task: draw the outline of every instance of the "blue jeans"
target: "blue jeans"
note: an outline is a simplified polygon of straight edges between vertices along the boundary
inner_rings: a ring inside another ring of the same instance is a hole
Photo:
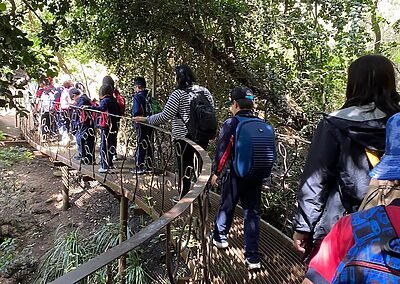
[[[140,126],[136,129],[137,133],[137,144],[136,161],[136,165],[138,168],[145,169],[150,169],[152,168],[153,158],[153,147],[154,147],[152,139],[151,140],[152,136],[153,129],[150,127],[142,125],[138,125]]]
[[[111,132],[109,128],[101,128],[101,139],[100,144],[101,168],[106,169],[113,167],[113,163],[112,158],[115,154],[116,152],[116,148],[115,144],[117,132],[116,131],[112,131]]]
[[[95,160],[94,153],[95,135],[95,131],[93,127],[91,126],[83,125],[79,127],[76,133],[76,139],[78,154],[79,157],[83,158],[82,162],[86,164],[90,164],[94,162]]]
[[[262,180],[244,180],[238,177],[232,172],[227,172],[222,185],[220,205],[216,218],[214,232],[214,237],[216,241],[227,240],[227,236],[231,227],[236,206],[240,200],[244,213],[244,228],[245,250],[245,257],[251,262],[256,262],[260,261],[260,255],[258,251],[259,245],[259,232],[261,197]]]

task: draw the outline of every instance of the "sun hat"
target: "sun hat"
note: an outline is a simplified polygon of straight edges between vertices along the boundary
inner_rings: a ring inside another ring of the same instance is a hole
[[[372,178],[379,180],[400,180],[400,113],[398,113],[389,118],[386,125],[386,142],[385,153],[378,164],[370,171],[369,176]]]

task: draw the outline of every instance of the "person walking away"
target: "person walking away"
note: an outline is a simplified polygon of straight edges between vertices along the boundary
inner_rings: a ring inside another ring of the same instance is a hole
[[[391,117],[387,122],[386,141],[386,148],[385,153],[381,160],[369,174],[371,178],[378,180],[379,185],[387,189],[389,199],[387,205],[380,205],[345,216],[338,221],[322,242],[320,248],[311,259],[303,284],[318,283],[318,284],[333,283],[400,283],[400,166],[400,113]]]
[[[151,127],[138,123],[134,122],[134,126],[136,131],[137,137],[136,164],[135,162],[136,167],[130,171],[134,174],[143,174],[152,168],[153,156],[153,142],[151,138],[153,131]],[[146,81],[144,77],[136,77],[134,80],[134,92],[132,101],[133,101],[131,113],[132,117],[142,116],[143,118],[151,114],[148,111],[148,106],[147,97],[149,92],[146,88]]]
[[[73,159],[79,160],[85,164],[93,164],[95,160],[94,153],[95,138],[94,123],[93,117],[90,111],[85,110],[81,109],[85,106],[90,106],[92,105],[91,101],[87,95],[83,93],[78,89],[72,88],[70,91],[71,97],[74,102],[72,120],[71,124],[76,124],[76,134],[77,154]]]
[[[44,90],[38,99],[38,108],[40,115],[40,122],[39,126],[40,132],[40,141],[42,142],[46,142],[49,140],[51,131],[50,126],[51,128],[51,120],[50,116],[51,104],[51,97],[49,92],[45,91]]]
[[[100,151],[101,163],[100,161],[101,166],[98,171],[101,173],[105,173],[114,167],[112,158],[116,151],[115,146],[113,143],[115,140],[118,132],[119,122],[118,114],[119,116],[119,107],[113,95],[113,88],[109,85],[104,85],[99,89],[100,106],[89,106],[84,109],[88,109],[100,111],[99,126],[101,133]]]
[[[69,91],[73,86],[72,80],[68,80],[63,83],[64,90],[63,88],[63,90],[60,97],[60,109],[58,117],[59,132],[61,135],[61,139],[62,139],[60,143],[61,146],[69,146],[70,140],[69,134],[70,128],[70,106],[73,102],[71,100],[70,96]]]
[[[231,92],[231,112],[234,116],[223,123],[217,143],[211,183],[214,187],[218,186],[218,181],[221,181],[221,200],[216,218],[213,236],[213,244],[222,249],[228,247],[228,234],[233,220],[235,208],[240,199],[244,212],[245,262],[250,270],[260,268],[259,239],[259,231],[262,181],[270,175],[275,156],[275,135],[272,127],[253,114],[254,98],[252,91],[245,87],[235,87]]]
[[[115,82],[111,76],[108,75],[103,78],[103,85],[109,85],[112,87],[113,91],[113,96],[115,99],[119,107],[119,110],[118,115],[120,116],[124,116],[125,112],[125,106],[126,102],[124,97],[123,97],[119,91],[115,86]],[[118,126],[117,132],[115,136],[113,136],[114,140],[112,141],[111,142],[115,149],[115,153],[112,154],[112,157],[113,161],[118,161],[117,152],[118,134],[119,128]],[[120,119],[121,118],[118,118],[118,123]]]
[[[370,165],[365,151],[371,151],[381,156],[385,146],[385,125],[388,118],[395,113],[400,111],[399,101],[400,97],[396,90],[395,74],[392,62],[383,56],[377,55],[367,55],[359,58],[352,63],[348,70],[348,78],[345,103],[341,109],[323,117],[319,123],[314,135],[308,154],[297,195],[297,207],[295,211],[293,226],[293,244],[298,251],[305,253],[306,258],[316,248],[340,218],[346,214],[357,211],[368,189]]]
[[[179,182],[178,185],[180,196],[174,196],[172,201],[176,202],[188,193],[195,175],[193,162],[195,153],[195,149],[182,139],[187,138],[192,140],[202,147],[203,149],[207,149],[209,140],[214,138],[217,130],[217,122],[214,107],[214,101],[210,92],[207,88],[197,85],[195,75],[187,65],[183,64],[175,68],[176,76],[176,88],[170,96],[162,112],[146,117],[137,116],[132,119],[136,122],[146,122],[153,125],[158,125],[172,120],[172,135],[175,143]],[[200,106],[196,103],[201,101],[203,108],[200,112],[193,111]],[[197,113],[204,114],[203,119],[196,119]],[[192,136],[191,133],[197,132],[189,130],[197,130],[200,135]],[[197,168],[201,171],[202,165]],[[208,113],[202,113],[203,109]],[[198,123],[197,125],[192,122]]]

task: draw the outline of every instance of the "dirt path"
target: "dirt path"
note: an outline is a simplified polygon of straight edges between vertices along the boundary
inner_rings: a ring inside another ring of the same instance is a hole
[[[15,115],[15,111],[0,111],[0,130],[8,136],[15,137],[20,137],[21,133],[19,129],[19,128],[16,127]]]
[[[14,241],[15,248],[11,262],[6,271],[0,271],[0,284],[29,283],[33,282],[40,258],[53,246],[56,231],[59,226],[65,226],[64,230],[70,230],[77,227],[83,236],[89,235],[97,228],[105,224],[108,216],[114,221],[118,220],[118,201],[114,198],[102,187],[92,181],[90,190],[83,189],[79,186],[74,187],[70,192],[71,208],[66,211],[61,211],[62,201],[61,193],[62,183],[57,170],[47,157],[42,155],[27,145],[14,147],[12,151],[33,153],[33,159],[29,161],[25,160],[6,165],[4,161],[0,161],[0,245],[6,239]],[[10,136],[19,138],[20,132],[15,126],[15,116],[2,114],[0,116],[0,130]],[[7,154],[10,148],[0,145],[0,150]]]

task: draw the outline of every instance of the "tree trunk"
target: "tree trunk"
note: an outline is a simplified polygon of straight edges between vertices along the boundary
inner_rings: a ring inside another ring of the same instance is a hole
[[[262,82],[259,80],[237,60],[233,57],[224,52],[220,51],[213,42],[204,37],[204,36],[193,31],[184,31],[177,29],[174,27],[170,27],[171,33],[176,37],[204,55],[208,52],[212,61],[223,68],[235,80],[240,84],[251,88],[259,99],[269,100],[271,104],[275,107],[276,115],[284,122],[288,125],[297,130],[300,130],[307,122],[304,112],[302,110],[293,99],[288,96],[281,96],[271,91],[266,82]]]
[[[371,9],[371,19],[373,31],[375,36],[374,49],[374,53],[379,53],[381,45],[382,36],[381,31],[378,20],[377,11],[378,0],[374,0],[376,1],[373,1]]]

